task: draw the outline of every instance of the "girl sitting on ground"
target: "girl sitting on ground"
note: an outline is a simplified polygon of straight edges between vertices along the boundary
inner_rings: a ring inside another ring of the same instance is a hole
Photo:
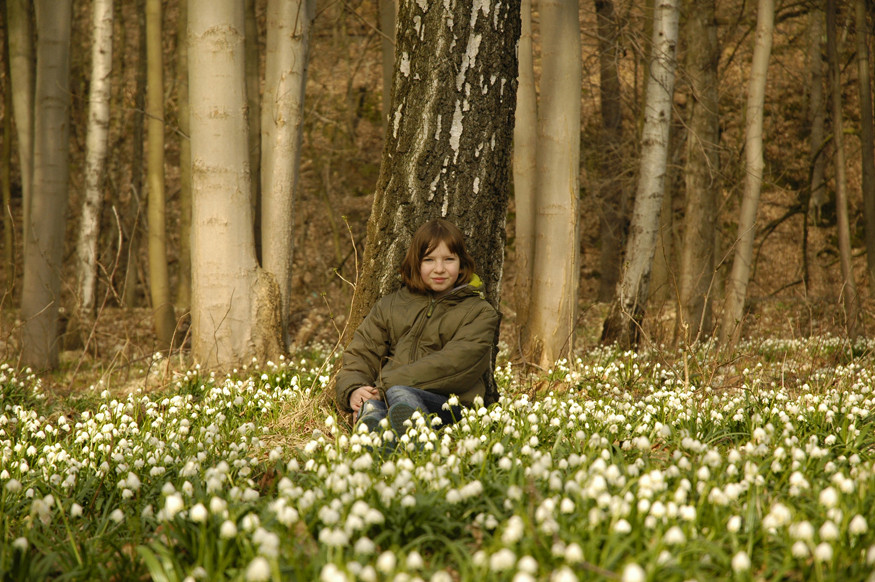
[[[357,330],[343,354],[342,365],[336,377],[336,397],[339,408],[354,414],[357,429],[362,424],[370,431],[377,430],[381,420],[387,418],[392,429],[399,434],[406,432],[404,424],[417,409],[424,415],[435,414],[447,425],[460,417],[460,405],[446,406],[451,395],[456,395],[461,406],[470,406],[477,396],[484,397],[491,372],[492,350],[500,318],[498,313],[484,298],[482,282],[474,272],[474,261],[465,249],[464,238],[460,230],[447,220],[435,219],[424,224],[416,231],[401,267],[403,287],[379,300]]]

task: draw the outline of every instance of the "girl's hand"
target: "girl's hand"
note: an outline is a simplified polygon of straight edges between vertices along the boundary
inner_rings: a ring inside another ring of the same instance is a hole
[[[378,389],[372,386],[362,386],[353,391],[350,396],[349,401],[350,406],[356,415],[360,412],[362,405],[368,400],[375,399],[379,400],[380,398]]]

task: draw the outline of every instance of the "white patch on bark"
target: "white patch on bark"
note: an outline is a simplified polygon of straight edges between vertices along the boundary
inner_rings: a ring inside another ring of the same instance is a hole
[[[436,122],[435,140],[438,141],[440,140],[441,131],[442,127],[442,115],[437,113]]]
[[[428,201],[432,201],[434,197],[438,185],[440,180],[441,173],[439,172],[434,179],[430,184],[429,190]]]
[[[465,53],[462,58],[462,62],[458,73],[456,79],[457,90],[461,90],[465,76],[469,68],[472,67],[476,60],[482,38],[480,34],[469,36],[468,42]]]
[[[427,13],[429,6],[428,1],[426,0],[417,0],[416,2],[419,7],[422,11],[423,13]]]
[[[473,183],[473,193],[478,195],[479,191],[480,179],[479,177],[475,177]]]
[[[394,113],[393,126],[393,138],[397,138],[400,123],[402,114],[403,102]]]
[[[418,37],[420,35],[421,27],[421,17],[417,15],[413,17],[414,27],[415,32],[416,31]]]
[[[444,219],[447,216],[449,200],[449,195],[445,190],[444,195],[444,199],[441,210],[441,215]]]
[[[457,100],[450,131],[450,136],[449,143],[451,148],[454,152],[454,164],[457,159],[460,144],[460,140],[463,129],[462,121],[463,115],[460,104]]]
[[[406,77],[408,77],[410,73],[410,60],[408,52],[403,52],[400,59],[399,65],[399,69],[402,74]]]

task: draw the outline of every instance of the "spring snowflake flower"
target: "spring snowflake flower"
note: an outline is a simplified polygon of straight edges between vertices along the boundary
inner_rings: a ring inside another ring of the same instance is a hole
[[[791,549],[792,556],[798,559],[806,559],[809,555],[809,551],[808,546],[804,541],[799,540],[794,543]]]
[[[819,533],[821,540],[828,541],[832,541],[838,539],[840,534],[838,527],[832,521],[828,520],[823,523],[818,533]]]
[[[81,517],[83,513],[83,507],[79,504],[74,502],[71,507],[70,512],[70,516],[73,518]]]
[[[251,561],[246,570],[246,582],[267,582],[271,576],[271,572],[270,565],[267,559],[261,556],[258,556]]]
[[[406,556],[406,567],[410,570],[417,570],[421,569],[424,565],[424,561],[422,557],[418,551],[414,550]]]
[[[6,482],[5,489],[12,494],[18,494],[22,490],[22,486],[21,482],[13,478]]]
[[[376,550],[376,546],[373,541],[366,537],[362,537],[357,540],[354,545],[354,552],[357,554],[368,555],[372,554]]]
[[[751,566],[751,562],[749,557],[747,553],[743,551],[740,551],[732,557],[731,564],[732,570],[737,573],[745,572],[749,570]]]
[[[550,577],[550,582],[578,582],[578,578],[568,566],[564,566],[558,570],[553,572]]]
[[[629,563],[624,567],[621,578],[622,582],[645,582],[646,578],[646,574],[643,568],[639,565],[635,563]]]
[[[819,500],[822,505],[827,508],[833,508],[837,505],[838,501],[838,493],[832,486],[827,487],[821,491],[819,496]]]
[[[727,523],[727,530],[731,533],[736,533],[740,530],[742,522],[741,517],[737,515],[733,515],[735,516],[730,517]]]
[[[178,512],[184,509],[185,505],[182,497],[179,493],[175,493],[168,496],[165,500],[165,505],[163,511],[164,520],[171,521]]]
[[[229,539],[233,538],[237,535],[238,531],[236,525],[233,521],[227,520],[222,523],[220,530],[220,537],[223,539]]]
[[[124,512],[120,509],[116,509],[109,515],[110,519],[116,523],[121,523],[125,517]]]
[[[632,528],[629,522],[625,519],[621,519],[614,525],[613,529],[616,533],[623,534],[627,534],[631,532]]]
[[[516,556],[514,552],[508,548],[503,548],[490,556],[489,561],[490,570],[494,572],[499,572],[508,570],[512,568],[516,561]]]
[[[390,551],[385,551],[378,557],[376,565],[377,570],[385,574],[391,573],[395,568],[397,560],[394,554]]]
[[[833,556],[833,549],[831,545],[827,542],[822,542],[815,548],[814,553],[814,557],[817,562],[828,562],[832,560]]]
[[[29,543],[26,537],[17,537],[12,543],[12,547],[22,552],[26,552],[29,547]]]
[[[189,516],[192,521],[198,523],[205,523],[208,517],[208,512],[205,506],[201,503],[197,503],[196,505],[192,507],[189,513]]]
[[[868,528],[868,525],[865,518],[861,515],[857,514],[851,521],[848,527],[849,533],[853,535],[861,535],[867,532]]]
[[[672,526],[664,535],[664,540],[667,545],[678,545],[686,543],[686,537],[681,528],[677,526]]]

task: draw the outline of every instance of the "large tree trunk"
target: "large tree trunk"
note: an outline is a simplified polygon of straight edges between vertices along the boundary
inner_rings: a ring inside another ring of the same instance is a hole
[[[870,296],[875,296],[875,129],[873,129],[873,104],[869,60],[869,47],[866,8],[866,0],[855,0],[858,75],[861,115],[862,190],[864,206],[867,264]]]
[[[536,364],[548,368],[571,350],[576,319],[579,282],[579,166],[581,73],[578,4],[577,0],[543,0],[539,5],[543,33],[541,42],[542,62],[538,124],[534,262],[532,269],[531,300],[527,325],[523,331],[524,353]]]
[[[856,337],[858,330],[858,319],[860,313],[853,268],[848,211],[846,165],[844,147],[841,76],[841,66],[838,58],[837,43],[836,4],[834,0],[827,0],[826,16],[827,38],[827,49],[830,73],[832,104],[833,139],[835,147],[835,178],[837,234],[843,283],[841,292],[847,317],[846,328],[849,337]]]
[[[9,301],[14,292],[15,280],[15,260],[12,212],[11,205],[11,179],[12,149],[11,145],[13,132],[11,111],[12,107],[11,91],[9,87],[9,68],[8,58],[4,60],[4,81],[3,85],[4,107],[2,134],[2,145],[0,149],[0,192],[2,192],[3,232],[3,259],[5,275],[5,287],[0,292],[0,306]],[[8,43],[4,43],[4,55],[8,56]],[[9,40],[7,35],[3,40]]]
[[[301,151],[304,100],[309,54],[309,35],[315,8],[315,0],[269,0],[267,18],[268,22],[262,128],[263,136],[261,177],[262,185],[262,267],[276,278],[282,299],[281,316],[284,339],[288,347],[290,342],[288,320],[292,281],[292,260],[294,236],[294,202],[298,195]]]
[[[685,171],[686,201],[679,284],[681,337],[688,343],[710,334],[712,330],[711,297],[715,265],[714,253],[717,228],[717,197],[721,187],[719,151],[718,68],[720,53],[718,42],[714,0],[696,0],[691,6],[686,28],[687,38],[686,71],[690,81],[686,167]]]
[[[72,9],[70,0],[37,0],[36,5],[36,19],[38,32],[35,107],[41,113],[34,118],[34,162],[33,197],[29,215],[25,218],[28,222],[25,244],[21,315],[22,321],[22,363],[37,369],[54,368],[58,362],[58,319],[61,295],[61,278],[68,192],[69,122],[69,64]]]
[[[178,110],[180,171],[180,217],[179,228],[180,240],[178,252],[178,275],[175,304],[184,313],[189,312],[191,304],[191,214],[192,202],[191,179],[190,116],[189,108],[188,53],[187,24],[188,20],[188,0],[180,0],[177,18],[177,61],[176,82],[178,102]]]
[[[33,9],[34,3],[30,0],[6,0],[6,13],[7,21],[6,32],[9,56],[10,83],[12,88],[12,109],[18,141],[18,152],[22,189],[23,215],[22,240],[27,241],[28,235],[29,215],[33,189],[34,139],[34,73],[35,67],[34,44]]]
[[[147,91],[148,140],[147,161],[148,207],[148,245],[150,288],[155,329],[158,343],[161,349],[171,349],[176,322],[173,306],[170,297],[169,272],[167,259],[166,206],[164,180],[164,98],[161,0],[146,0],[146,23],[148,72]]]
[[[361,274],[351,310],[350,332],[358,326],[376,299],[400,286],[399,266],[415,229],[428,219],[442,216],[456,223],[464,233],[485,285],[487,299],[497,307],[502,274],[510,153],[515,103],[520,9],[518,1],[487,4],[461,0],[453,4],[404,2],[399,10],[392,112],[365,245]]]
[[[602,125],[599,171],[600,228],[599,281],[598,300],[606,302],[613,298],[621,272],[622,250],[626,239],[628,223],[628,196],[623,181],[621,86],[619,76],[619,62],[621,50],[615,6],[613,0],[595,0],[599,51],[600,104]]]
[[[671,113],[678,32],[678,0],[657,0],[654,6],[654,24],[652,40],[652,49],[646,93],[646,110],[642,140],[639,179],[625,255],[625,267],[603,329],[602,342],[630,347],[638,344],[640,337],[640,325],[643,319],[649,281],[657,240],[660,213],[666,180]]]
[[[756,224],[756,218],[762,184],[764,163],[763,158],[763,113],[765,94],[766,78],[772,43],[774,23],[774,0],[759,0],[757,11],[757,25],[746,107],[745,130],[745,182],[732,267],[727,284],[725,303],[718,337],[722,344],[736,343],[741,337],[745,298],[750,275]]]
[[[100,232],[100,221],[103,205],[103,186],[106,169],[107,140],[109,131],[112,63],[113,4],[110,0],[95,0],[93,4],[92,28],[93,32],[92,55],[92,74],[90,83],[88,124],[86,142],[85,191],[76,247],[78,283],[78,312],[75,319],[82,325],[91,319],[95,305],[97,270],[98,241]]]
[[[263,227],[261,223],[262,213],[262,183],[259,179],[261,166],[262,132],[261,128],[262,118],[261,104],[262,100],[260,91],[261,77],[258,39],[259,35],[256,11],[256,0],[244,0],[245,12],[245,58],[246,92],[248,108],[249,131],[248,136],[249,144],[248,148],[249,154],[251,201],[253,210],[256,256],[257,260],[262,261]],[[267,23],[270,25],[270,16]]]
[[[824,31],[824,10],[814,6],[808,16],[809,29],[808,33],[809,73],[809,122],[811,126],[809,139],[810,149],[810,197],[809,208],[814,211],[815,222],[820,222],[821,207],[826,203],[826,185],[824,177],[825,157],[822,152],[825,142],[825,105],[823,89],[824,79],[822,50]]]
[[[532,0],[521,0],[521,34],[518,48],[519,66],[516,108],[513,138],[513,185],[515,209],[515,290],[516,326],[521,329],[527,327],[531,297],[535,246],[535,239],[537,155],[537,102],[534,76],[532,34]]]
[[[244,13],[242,3],[234,0],[189,0],[189,55],[193,208],[192,257],[193,268],[192,351],[195,361],[207,367],[228,367],[247,362],[253,357],[264,359],[282,354],[282,332],[279,321],[280,297],[277,283],[269,274],[259,269],[256,262],[250,191],[244,52]]]

